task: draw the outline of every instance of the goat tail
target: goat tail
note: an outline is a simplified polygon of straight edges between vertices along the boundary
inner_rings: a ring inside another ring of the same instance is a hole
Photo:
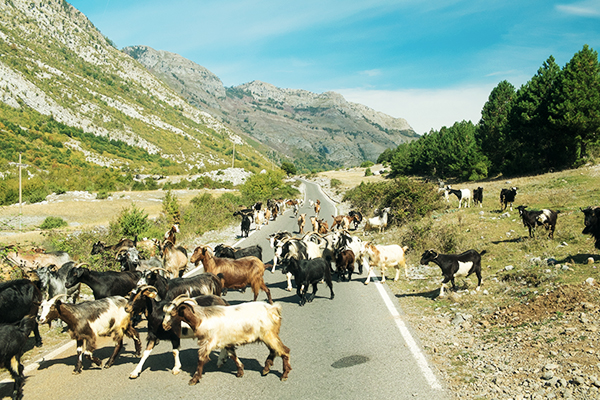
[[[275,325],[278,327],[280,326],[282,317],[282,307],[280,303],[274,303],[271,305],[267,305],[268,307],[267,311],[268,313],[269,318],[273,323]],[[278,328],[277,331],[279,330]]]
[[[487,253],[487,250],[484,250],[480,252],[479,255],[481,256]]]

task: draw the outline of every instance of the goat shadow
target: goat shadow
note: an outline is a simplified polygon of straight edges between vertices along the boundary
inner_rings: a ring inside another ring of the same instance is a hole
[[[578,254],[576,255],[569,255],[562,259],[556,261],[557,264],[572,263],[586,265],[588,264],[588,260],[591,256],[595,261],[600,260],[600,255],[596,254]]]
[[[117,358],[113,364],[113,367],[119,365],[130,363],[136,365],[139,361],[139,357],[135,355],[135,347],[132,339],[125,337],[123,346]],[[94,364],[84,356],[82,363],[82,371],[98,369],[97,370],[103,369],[105,364],[113,353],[114,349],[114,345],[108,345],[94,350],[93,355],[101,360],[102,364],[100,367]],[[59,364],[70,366],[74,369],[77,362],[77,353],[63,358],[55,358],[48,360],[42,360],[39,364],[38,370],[46,369],[52,366]],[[142,350],[145,348],[142,344]]]
[[[528,238],[528,236],[522,236],[513,239],[509,239],[496,241],[491,241],[492,244],[509,243],[519,243]]]
[[[225,362],[221,368],[217,368],[217,361],[219,353],[216,351],[211,353],[209,361],[203,365],[203,375],[207,373],[226,373],[236,375],[237,371],[235,363],[230,358]],[[183,371],[189,374],[190,378],[194,375],[197,369],[198,359],[198,349],[185,349],[180,352],[180,359]],[[239,359],[244,366],[245,376],[248,371],[253,371],[261,373],[264,367],[259,360],[250,358],[244,358],[239,355],[240,351],[243,352],[243,346],[240,346],[235,349]],[[277,371],[274,366],[269,372],[281,377],[283,371]],[[265,346],[265,361],[269,353],[268,349]],[[163,366],[158,370],[164,370],[164,363]],[[171,358],[171,364],[173,361],[172,356]],[[149,361],[152,356],[147,360]]]
[[[423,292],[417,293],[410,293],[400,294],[396,295],[396,298],[401,299],[401,298],[420,297],[429,299],[434,300],[439,297],[440,289],[441,288],[437,288],[430,291]]]

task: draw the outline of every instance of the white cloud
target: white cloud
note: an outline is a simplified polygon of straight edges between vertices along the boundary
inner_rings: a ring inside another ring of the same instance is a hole
[[[557,5],[556,8],[558,10],[565,13],[585,17],[600,17],[600,1],[596,0],[589,0],[587,1],[583,1],[567,5]]]
[[[473,86],[444,89],[416,89],[387,91],[383,90],[353,89],[340,89],[334,90],[341,94],[349,101],[362,104],[394,117],[406,119],[413,129],[419,134],[427,133],[431,129],[438,130],[443,126],[452,126],[456,121],[469,120],[476,124],[481,119],[481,111],[489,96],[494,85],[487,86]]]

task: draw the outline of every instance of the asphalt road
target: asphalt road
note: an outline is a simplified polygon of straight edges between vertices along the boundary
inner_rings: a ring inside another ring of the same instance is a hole
[[[173,359],[170,342],[161,342],[147,360],[143,372],[137,380],[127,378],[139,360],[134,354],[133,342],[126,337],[124,349],[111,369],[90,368],[90,361],[84,361],[84,371],[79,375],[72,374],[75,363],[75,346],[41,363],[38,369],[26,373],[25,398],[34,399],[172,399],[200,397],[214,399],[406,399],[447,399],[451,397],[431,369],[410,330],[402,320],[402,313],[396,300],[386,286],[377,280],[366,287],[363,283],[366,275],[358,275],[350,282],[334,282],[335,299],[330,300],[328,287],[322,283],[313,302],[300,307],[295,292],[286,292],[285,277],[278,268],[274,274],[266,270],[265,279],[275,302],[283,304],[283,317],[280,336],[284,344],[290,348],[292,370],[287,381],[281,382],[282,363],[279,357],[267,377],[260,375],[269,352],[263,344],[253,344],[239,347],[237,353],[245,367],[245,376],[236,379],[234,364],[230,359],[219,371],[216,367],[216,353],[211,357],[212,361],[205,366],[203,378],[196,386],[187,386],[198,362],[195,340],[183,340],[181,353],[182,373],[172,376]],[[259,244],[263,247],[263,259],[269,263],[273,254],[266,239],[269,234],[281,230],[297,233],[298,228],[294,214],[290,210],[260,231],[254,231],[240,246]],[[306,193],[308,199],[321,199],[321,214],[331,225],[331,215],[337,215],[334,206],[315,184],[307,184]],[[225,298],[232,304],[253,300],[251,289],[244,293],[230,291]],[[105,362],[114,347],[110,339],[102,339],[95,354]],[[139,330],[145,347],[145,323],[141,322]],[[314,215],[307,202],[301,211]],[[261,291],[258,300],[266,300],[266,295]]]

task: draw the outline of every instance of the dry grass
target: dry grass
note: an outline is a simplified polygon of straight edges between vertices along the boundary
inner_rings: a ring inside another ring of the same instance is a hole
[[[85,230],[99,225],[106,226],[118,216],[124,208],[128,208],[133,204],[142,209],[152,218],[158,217],[162,210],[162,203],[165,193],[161,189],[156,191],[128,192],[113,192],[110,200],[84,200],[82,195],[66,194],[59,196],[59,202],[27,204],[22,207],[22,232],[18,232],[19,220],[19,206],[0,207],[0,221],[7,222],[14,229],[6,229],[6,225],[0,228],[0,243],[7,244],[33,244],[42,242],[41,231],[36,229],[47,216],[60,217],[69,223],[67,230]],[[182,206],[189,204],[192,199],[202,193],[210,193],[214,196],[219,196],[225,191],[201,189],[203,190],[172,190]]]

